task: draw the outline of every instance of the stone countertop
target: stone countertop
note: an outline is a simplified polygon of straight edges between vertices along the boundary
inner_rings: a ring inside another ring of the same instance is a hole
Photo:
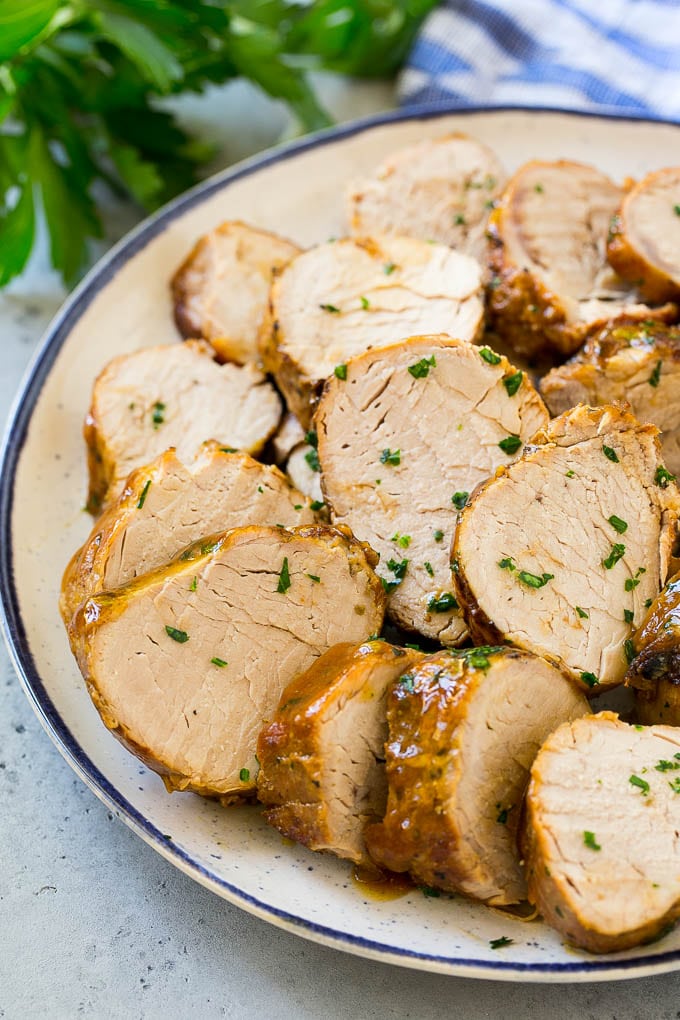
[[[24,694],[4,648],[0,651],[0,1019],[21,1020],[85,1017],[154,1020],[271,1017],[279,1020],[313,1018],[410,1018],[427,1020],[455,1015],[466,1020],[534,1017],[541,1020],[678,1020],[680,1016],[680,973],[636,981],[570,986],[483,982],[432,975],[365,960],[303,940],[250,916],[197,885],[154,852],[108,812],[69,767],[43,731]],[[64,297],[58,281],[48,269],[42,245],[25,277],[0,296],[1,371],[0,376],[0,421],[5,419],[24,370],[42,332]],[[216,168],[275,141],[287,127],[282,109],[237,84],[202,101],[193,98],[182,104],[181,115],[222,144]],[[388,106],[392,97],[384,86],[349,87],[323,80],[323,94],[340,120]],[[132,210],[111,210],[112,238],[134,222]]]

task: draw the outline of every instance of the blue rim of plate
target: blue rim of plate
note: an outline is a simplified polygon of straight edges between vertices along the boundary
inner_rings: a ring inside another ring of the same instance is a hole
[[[101,289],[111,281],[121,267],[181,214],[234,182],[298,154],[395,122],[430,119],[450,115],[517,113],[542,115],[562,114],[584,118],[637,123],[658,123],[678,128],[678,124],[665,118],[574,110],[567,108],[512,106],[461,106],[442,101],[365,117],[270,149],[213,176],[171,201],[128,233],[90,271],[65,302],[52,321],[29,364],[11,410],[0,454],[0,617],[9,653],[27,696],[45,730],[68,763],[97,796],[142,839],[195,880],[250,913],[298,935],[338,948],[393,964],[435,970],[453,975],[502,980],[515,976],[535,975],[537,980],[574,981],[584,974],[594,980],[633,978],[639,970],[648,975],[680,968],[680,950],[624,960],[596,959],[565,963],[524,963],[435,955],[396,947],[309,921],[257,899],[203,866],[161,832],[108,781],[78,743],[46,691],[35,664],[22,620],[14,577],[11,522],[15,477],[33,411],[52,367],[72,328]]]

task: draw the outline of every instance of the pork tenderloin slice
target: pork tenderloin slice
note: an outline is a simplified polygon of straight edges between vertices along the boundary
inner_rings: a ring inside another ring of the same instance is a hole
[[[441,242],[456,250],[484,260],[486,247],[485,232],[490,210],[501,191],[505,175],[499,160],[487,146],[464,134],[454,133],[439,138],[423,141],[390,154],[367,179],[356,182],[350,187],[347,198],[348,218],[352,234],[360,237],[394,234]]]
[[[634,690],[636,704],[636,718],[642,723],[650,725],[657,723],[680,726],[680,573],[676,573],[652,602],[648,612],[641,625],[633,636],[632,643],[634,654],[626,675],[626,684]]]
[[[389,593],[388,611],[394,623],[448,645],[461,643],[468,631],[454,597],[449,555],[457,514],[470,492],[500,466],[509,462],[548,419],[547,411],[528,378],[495,352],[442,335],[410,338],[402,343],[356,356],[347,363],[346,378],[328,379],[315,418],[323,491],[334,521],[346,525],[381,555],[379,572]]]
[[[286,412],[271,442],[275,463],[280,467],[284,467],[294,448],[305,442],[305,431],[295,416]]]
[[[551,413],[557,415],[582,402],[594,406],[608,403],[627,402],[639,421],[655,423],[661,431],[660,437],[663,461],[672,473],[680,472],[680,328],[650,321],[611,324],[596,332],[569,362],[550,371],[540,382],[540,391]]]
[[[607,256],[610,263],[621,276],[636,285],[644,299],[650,302],[675,301],[680,297],[680,167],[672,167],[652,172],[628,190],[612,223],[608,243]]]
[[[640,302],[636,291],[613,272],[606,260],[606,243],[609,224],[620,203],[623,190],[594,167],[564,160],[555,162],[532,161],[521,167],[510,181],[489,221],[489,265],[492,272],[488,301],[495,330],[520,353],[533,354],[551,350],[564,356],[574,352],[594,328],[622,315],[635,319],[672,318],[676,312],[674,305],[652,310]]]
[[[374,555],[341,530],[326,527],[284,528],[253,526],[234,530],[191,546],[170,564],[113,593],[101,593],[83,603],[71,625],[72,645],[93,701],[107,727],[135,754],[162,776],[168,790],[187,790],[228,800],[254,793],[257,773],[256,742],[265,719],[270,718],[286,685],[331,646],[342,640],[362,641],[382,627],[385,597],[373,571]]]
[[[388,801],[384,821],[366,829],[366,844],[375,862],[394,871],[408,871],[420,883],[466,894],[496,907],[516,903],[526,898],[526,887],[516,847],[516,837],[530,766],[543,741],[559,724],[588,713],[588,702],[559,670],[533,655],[504,648],[479,648],[436,653],[413,667],[394,686],[388,697],[389,738],[386,747]]]
[[[387,793],[384,765],[384,747],[387,737],[386,696],[389,685],[423,656],[419,652],[394,647],[381,640],[358,645],[344,643],[331,648],[284,690],[272,720],[262,731],[258,740],[258,798],[268,807],[264,818],[280,832],[314,850],[326,851],[360,864],[371,864],[363,839],[364,827],[383,818]]]
[[[127,584],[136,577],[166,564],[186,547],[204,536],[251,524],[297,526],[313,524],[316,519],[308,501],[277,468],[259,463],[247,454],[228,451],[212,440],[205,443],[194,460],[182,464],[173,448],[168,450],[150,464],[130,474],[120,497],[98,519],[84,545],[74,554],[64,574],[60,603],[62,617],[67,625],[83,600],[101,590],[110,591]]]
[[[265,369],[273,374],[291,410],[307,428],[323,382],[352,357],[369,349],[387,346],[415,333],[447,332],[463,340],[475,340],[483,327],[483,306],[480,266],[475,260],[439,244],[431,244],[413,239],[387,236],[379,239],[359,240],[348,239],[322,244],[296,257],[275,279],[271,287],[268,315],[262,327],[260,341]]]
[[[526,827],[522,843],[528,872],[529,897],[547,921],[575,945],[597,953],[624,950],[655,937],[680,914],[680,782],[680,729],[666,726],[644,727],[626,725],[612,713],[605,712],[564,724],[549,737],[534,762],[526,800]]]
[[[515,463],[498,471],[496,477],[477,490],[461,515],[454,542],[453,561],[456,590],[474,640],[500,640],[555,660],[579,683],[594,693],[624,680],[633,628],[642,620],[646,600],[656,596],[667,577],[680,506],[677,487],[662,466],[656,427],[639,423],[631,414],[611,406],[595,409],[581,406],[554,419]]]
[[[118,497],[130,472],[147,463],[170,447],[175,447],[180,461],[190,460],[205,440],[214,439],[225,446],[257,454],[277,427],[281,414],[281,401],[274,388],[254,366],[219,365],[213,360],[211,347],[201,340],[150,348],[114,358],[95,380],[91,405],[84,427],[90,473],[89,508],[95,513]]]
[[[201,238],[170,281],[177,327],[185,338],[204,338],[213,346],[219,361],[233,361],[241,364],[258,361],[257,335],[265,312],[272,274],[280,269],[301,250],[298,246],[274,234],[237,221],[227,221]]]

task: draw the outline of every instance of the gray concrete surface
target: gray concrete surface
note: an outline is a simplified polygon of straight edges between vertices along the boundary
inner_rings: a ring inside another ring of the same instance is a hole
[[[680,1016],[680,973],[640,981],[593,985],[554,986],[482,982],[428,975],[352,957],[284,933],[220,900],[178,872],[117,821],[72,772],[43,731],[23,693],[3,647],[0,651],[0,1017],[12,1019],[91,1017],[115,1020],[168,1020],[265,1017],[280,1020],[312,1018],[384,1018],[502,1020],[678,1020]],[[40,251],[28,276],[0,297],[0,419],[4,420],[28,358],[63,296]],[[223,141],[221,163],[273,141],[286,125],[281,111],[239,90],[224,97],[217,93],[207,107],[188,103],[184,115]],[[387,105],[390,97],[384,87],[350,92],[331,83],[325,86],[340,117]],[[225,135],[223,109],[243,109],[245,98],[249,122]],[[130,209],[112,214],[120,232],[131,218]]]

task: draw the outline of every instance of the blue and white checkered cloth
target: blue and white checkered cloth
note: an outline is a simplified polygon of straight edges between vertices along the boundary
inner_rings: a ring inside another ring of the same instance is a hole
[[[680,0],[473,0],[445,0],[427,19],[411,53],[399,85],[402,104],[449,100],[461,106],[512,105],[555,107],[680,120]]]

